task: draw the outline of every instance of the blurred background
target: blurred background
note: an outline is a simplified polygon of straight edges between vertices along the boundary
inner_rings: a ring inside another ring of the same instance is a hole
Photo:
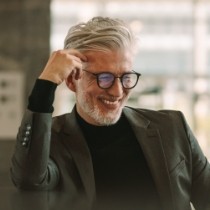
[[[139,49],[135,61],[134,70],[142,74],[138,85],[134,90],[128,104],[132,106],[157,110],[162,109],[174,109],[182,111],[195,134],[206,156],[210,159],[210,43],[210,0],[86,0],[16,0],[1,0],[0,5],[0,108],[0,141],[14,140],[25,108],[27,104],[27,99],[36,79],[44,67],[51,52],[63,48],[63,41],[69,28],[76,23],[87,20],[97,15],[116,17],[120,18],[128,22],[138,37],[138,45]],[[70,111],[74,104],[74,96],[62,83],[57,90],[54,104],[55,108],[54,116]]]

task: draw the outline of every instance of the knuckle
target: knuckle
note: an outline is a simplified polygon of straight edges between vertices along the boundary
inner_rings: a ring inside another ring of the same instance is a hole
[[[64,54],[63,53],[63,51],[62,50],[58,50],[54,52],[57,54],[60,55]]]

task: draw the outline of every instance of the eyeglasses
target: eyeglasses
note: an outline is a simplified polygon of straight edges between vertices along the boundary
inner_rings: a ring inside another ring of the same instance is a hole
[[[127,89],[131,89],[135,87],[141,74],[134,71],[125,73],[118,77],[111,73],[110,72],[94,73],[83,69],[83,71],[87,72],[91,74],[96,77],[98,86],[103,89],[107,89],[111,87],[114,83],[116,78],[119,78],[123,87],[123,88]]]

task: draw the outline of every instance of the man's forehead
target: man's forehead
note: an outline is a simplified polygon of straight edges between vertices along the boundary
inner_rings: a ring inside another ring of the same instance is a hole
[[[106,64],[111,63],[111,61],[108,61],[107,56],[108,56],[105,52],[91,51],[87,51],[89,52],[85,52],[84,55],[86,56],[87,60],[87,62],[83,62],[83,69],[100,68],[100,67],[105,65]]]
[[[89,61],[89,62],[93,62],[99,60],[97,59],[106,58],[104,57],[108,56],[114,52],[99,51],[91,50],[93,51],[85,51],[84,54],[87,58]]]
[[[132,64],[132,60],[133,60],[132,56],[129,52],[121,51],[117,50],[119,51],[88,51],[84,52],[84,54],[87,58],[87,62],[84,63],[84,67],[99,66],[111,66],[119,64],[122,65],[128,65]]]

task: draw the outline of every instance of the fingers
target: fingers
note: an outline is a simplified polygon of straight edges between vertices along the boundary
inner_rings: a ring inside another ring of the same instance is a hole
[[[84,62],[87,62],[87,57],[77,50],[73,49],[63,49],[65,50],[60,50],[53,52],[46,65],[43,72],[42,73],[39,78],[44,79],[46,79],[54,82],[58,84],[62,83],[69,75],[73,75],[74,73],[74,78],[78,80],[81,76],[82,67]],[[75,71],[75,72],[72,71],[76,70]]]
[[[82,70],[87,64],[87,57],[79,51],[74,49],[66,49],[66,53],[70,56],[71,56],[72,60],[74,60],[74,65],[72,65],[76,67],[72,70],[72,76],[77,80],[81,78],[82,74]]]
[[[65,50],[68,54],[73,55],[78,59],[84,62],[88,61],[87,60],[87,57],[79,51],[75,49],[65,49],[64,52]]]

